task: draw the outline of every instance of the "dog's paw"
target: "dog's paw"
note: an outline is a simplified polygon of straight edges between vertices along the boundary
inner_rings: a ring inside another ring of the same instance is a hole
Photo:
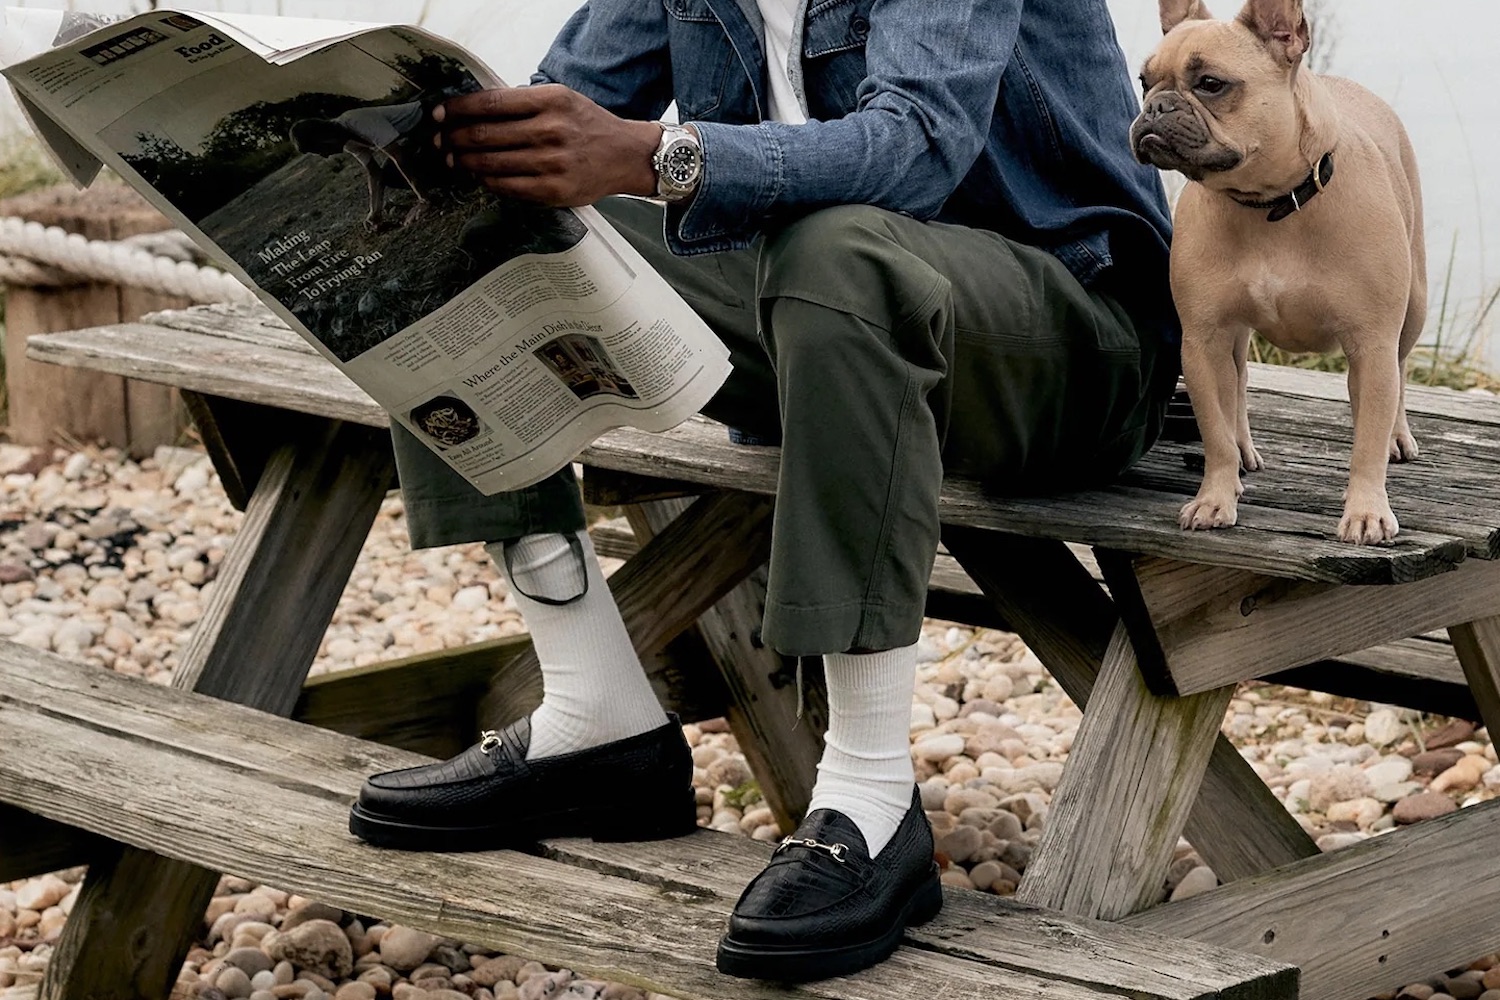
[[[1252,440],[1244,439],[1239,442],[1240,462],[1242,470],[1246,472],[1253,472],[1262,470],[1265,464],[1261,455]]]
[[[1366,504],[1347,503],[1338,527],[1338,536],[1341,541],[1357,545],[1378,544],[1393,541],[1399,532],[1398,521],[1388,502],[1382,501]]]
[[[1237,499],[1232,495],[1201,494],[1182,507],[1179,517],[1180,526],[1187,530],[1201,530],[1232,527],[1237,522]]]
[[[1408,427],[1398,427],[1393,434],[1390,442],[1389,457],[1391,462],[1400,463],[1414,461],[1419,456],[1419,445]]]

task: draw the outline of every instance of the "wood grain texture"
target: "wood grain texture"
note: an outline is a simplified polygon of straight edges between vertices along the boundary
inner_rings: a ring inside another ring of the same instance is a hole
[[[1416,637],[1266,676],[1266,682],[1400,706],[1432,714],[1482,721],[1477,704],[1451,643]]]
[[[1452,573],[1381,590],[1294,581],[1260,574],[1152,558],[1124,558],[1115,573],[1105,559],[1106,574],[1126,611],[1135,606],[1150,620],[1128,614],[1149,676],[1160,679],[1164,688],[1187,695],[1307,664],[1356,653],[1371,647],[1490,615],[1500,606],[1500,562],[1471,560]],[[1133,601],[1127,585],[1133,579],[1140,594]]]
[[[219,573],[203,616],[184,651],[172,686],[250,705],[281,715],[290,713],[392,475],[390,454],[370,428],[327,422],[304,439],[274,452]],[[192,863],[157,857],[137,847],[125,847],[95,860],[44,979],[40,995],[51,1000],[85,997],[165,996],[177,974],[218,876]],[[127,938],[118,934],[121,926],[134,929]]]
[[[172,388],[147,382],[132,382],[105,372],[60,369],[34,363],[25,357],[26,339],[32,335],[134,320],[147,311],[185,306],[184,301],[115,285],[93,283],[54,288],[12,288],[6,302],[5,347],[9,396],[9,436],[15,441],[31,444],[53,443],[59,434],[80,441],[101,441],[124,448],[135,457],[149,456],[158,445],[178,443],[186,421]],[[37,214],[20,207],[21,214],[93,239],[114,240],[167,228],[169,222],[147,204],[101,206],[91,195],[72,193],[70,207],[66,197]]]
[[[1240,527],[1233,531],[1184,533],[1175,526],[1180,492],[1127,485],[1050,498],[1005,498],[988,495],[975,484],[953,481],[945,489],[941,511],[945,521],[1257,571],[1289,578],[1367,584],[1388,584],[1414,580],[1448,571],[1468,554],[1470,542],[1453,533],[1407,530],[1393,546],[1361,549],[1337,543],[1325,514],[1243,504]],[[158,380],[185,388],[384,427],[386,415],[319,356],[269,341],[265,317],[193,313],[158,317],[185,330],[139,324],[33,338],[29,351],[38,358]],[[607,433],[582,454],[583,462],[601,469],[651,479],[770,494],[774,490],[778,451],[772,448],[742,448],[730,443],[719,425],[697,419],[663,435],[623,429]],[[1500,431],[1483,424],[1469,427],[1476,435],[1492,435],[1500,449]],[[1450,470],[1422,466],[1431,480],[1441,482]],[[1297,398],[1288,394],[1274,403],[1295,407]],[[1454,531],[1468,523],[1456,517]]]
[[[187,692],[164,691],[28,649],[0,644],[0,730],[23,757],[33,748],[68,745],[56,769],[37,775],[14,755],[0,756],[0,799],[155,850],[279,886],[329,904],[692,1000],[767,1000],[802,997],[835,1000],[908,1000],[912,994],[954,1000],[980,995],[997,1000],[1107,1000],[1117,998],[1288,1000],[1296,995],[1296,972],[1282,965],[995,903],[990,914],[978,895],[960,903],[946,943],[937,932],[867,974],[793,989],[723,978],[712,970],[712,952],[739,884],[698,885],[688,878],[664,879],[648,845],[621,849],[621,873],[509,852],[437,855],[374,850],[346,833],[347,805],[369,770],[418,764],[426,758],[365,743]],[[661,846],[670,860],[681,850],[713,858],[721,851],[745,853],[734,873],[758,867],[763,857],[751,843],[705,831]]]
[[[1266,876],[1220,888],[1204,895],[1125,918],[1123,924],[1246,951],[1298,965],[1302,970],[1302,1000],[1358,1000],[1428,978],[1434,969],[1465,967],[1473,956],[1493,951],[1500,942],[1500,874],[1488,847],[1500,833],[1500,802],[1488,802],[1283,868]]]
[[[1127,996],[1150,995],[1234,997],[1276,995],[1286,984],[1256,977],[1265,973],[1236,953],[1200,951],[1201,945],[1182,939],[1160,939],[1151,946],[1138,939],[1119,939],[1117,924],[1073,918],[1038,910],[1010,900],[964,890],[947,889],[943,911],[932,923],[907,930],[908,941],[937,953],[977,958],[996,967],[1103,986]],[[553,841],[546,845],[547,857],[663,886],[677,886],[733,898],[770,858],[771,846],[721,838],[691,838],[654,844],[601,845],[582,840]],[[1144,961],[1143,946],[1152,949],[1149,960]]]
[[[781,656],[758,641],[766,592],[765,570],[758,568],[699,617],[695,629],[710,654],[726,693],[727,719],[766,800],[783,831],[790,834],[806,813],[823,747],[822,738],[827,726],[826,690],[816,682],[804,685],[806,707],[799,721],[796,685],[786,683],[788,669],[795,669],[795,660]],[[647,540],[666,530],[697,503],[678,499],[657,501],[627,508],[627,516],[637,537]],[[771,525],[766,525],[767,545]]]
[[[1047,824],[1017,897],[1025,903],[1092,918],[1115,919],[1157,904],[1174,849],[1197,795],[1234,688],[1183,698],[1162,698],[1150,693],[1141,677],[1126,629],[1119,625],[1113,635],[1048,816]]]
[[[1119,620],[1113,605],[1087,569],[1060,543],[946,527],[944,542],[1005,615],[1075,703],[1087,708],[1104,657]],[[1245,878],[1318,853],[1314,843],[1224,735],[1218,736],[1184,833],[1224,882]]]
[[[1462,667],[1481,719],[1490,732],[1500,733],[1500,617],[1494,615],[1455,625],[1449,629],[1456,655]]]

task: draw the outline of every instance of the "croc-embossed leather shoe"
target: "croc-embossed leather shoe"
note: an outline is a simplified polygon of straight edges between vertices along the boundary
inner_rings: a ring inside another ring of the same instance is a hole
[[[892,840],[872,859],[857,825],[841,812],[824,809],[811,812],[798,829],[779,846],[766,869],[750,883],[735,906],[717,952],[717,967],[723,973],[742,978],[795,983],[851,974],[887,959],[899,945],[906,927],[930,921],[942,908],[942,896],[931,828],[915,792],[913,802]]]
[[[599,841],[646,841],[686,835],[697,828],[691,752],[675,716],[668,723],[647,733],[577,752],[527,761],[530,724],[526,718],[503,730],[485,732],[483,741],[445,762],[373,775],[367,779],[351,811],[349,827],[352,834],[376,846],[422,851],[481,850],[525,846],[552,837],[587,837]],[[581,786],[591,790],[585,798],[577,793]]]

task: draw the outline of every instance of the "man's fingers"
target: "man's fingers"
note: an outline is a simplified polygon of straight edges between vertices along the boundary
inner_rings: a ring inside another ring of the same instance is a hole
[[[443,131],[441,147],[455,151],[520,149],[541,144],[546,138],[547,128],[533,119],[502,121],[488,120],[453,126]]]
[[[527,150],[493,151],[450,154],[450,165],[465,170],[482,178],[522,176],[537,176],[549,172],[546,163],[534,152]]]
[[[530,87],[497,88],[449,98],[435,109],[433,115],[436,121],[449,124],[471,119],[518,118],[534,115],[548,108],[555,107],[568,100],[572,92],[560,85],[542,85]]]

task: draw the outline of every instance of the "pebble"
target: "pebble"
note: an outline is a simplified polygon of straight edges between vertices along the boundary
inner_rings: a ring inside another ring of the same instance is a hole
[[[1439,792],[1428,791],[1406,798],[1395,804],[1393,814],[1397,823],[1410,824],[1439,817],[1457,811],[1458,807],[1451,798]]]
[[[349,975],[353,967],[352,947],[347,937],[336,923],[322,919],[314,919],[297,925],[286,931],[274,931],[262,940],[263,949],[273,960],[290,962],[297,968],[333,979]]]
[[[1364,721],[1364,734],[1368,742],[1378,747],[1385,747],[1395,743],[1407,734],[1407,728],[1395,711],[1388,709],[1381,709],[1371,713]]]
[[[1430,776],[1438,774],[1457,764],[1465,756],[1463,752],[1450,748],[1430,749],[1416,755],[1412,760],[1414,774]]]
[[[1185,876],[1172,893],[1170,898],[1173,902],[1192,898],[1217,888],[1218,880],[1214,872],[1206,867],[1200,866],[1194,868]]]
[[[225,965],[214,978],[213,985],[229,1000],[243,1000],[248,997],[252,991],[251,978],[240,968],[233,965]]]
[[[931,762],[947,760],[963,753],[965,741],[963,736],[955,734],[945,734],[925,737],[913,746],[913,753],[920,760]]]
[[[41,911],[58,904],[73,888],[55,875],[49,874],[21,884],[15,894],[15,902],[18,907],[25,910]]]
[[[440,940],[435,936],[419,930],[394,924],[379,941],[379,952],[383,963],[398,971],[411,971],[425,962]]]

